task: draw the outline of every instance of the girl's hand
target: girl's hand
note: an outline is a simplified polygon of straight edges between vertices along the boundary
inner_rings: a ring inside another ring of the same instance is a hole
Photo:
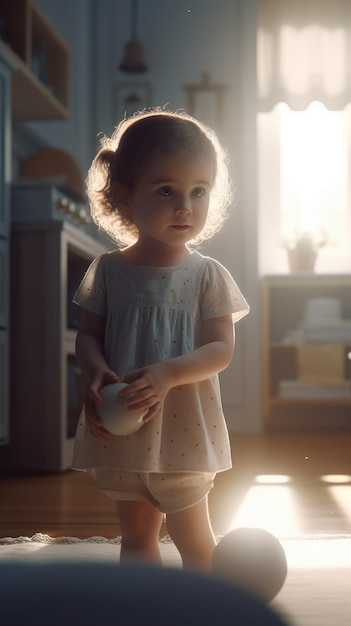
[[[85,401],[85,406],[86,422],[91,435],[100,440],[110,440],[112,436],[103,426],[103,422],[96,412],[96,405],[102,404],[102,399],[99,393],[101,388],[109,384],[120,382],[119,377],[111,369],[96,376],[92,382],[87,394]]]
[[[118,394],[123,401],[123,403],[130,411],[136,411],[148,409],[148,411],[144,418],[145,423],[149,421],[159,412],[162,403],[172,385],[171,371],[166,362],[151,365],[129,372],[122,381],[129,385]]]
[[[186,354],[171,358],[165,361],[140,368],[128,373],[123,380],[128,386],[119,393],[125,407],[133,411],[148,409],[144,421],[148,421],[156,415],[169,390],[173,387],[200,382],[220,372],[228,366],[232,357],[234,346],[234,327],[231,314],[204,321],[203,325],[205,344]]]

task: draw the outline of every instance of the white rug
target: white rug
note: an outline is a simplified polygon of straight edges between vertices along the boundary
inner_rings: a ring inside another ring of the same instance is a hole
[[[317,537],[301,539],[281,540],[288,560],[288,574],[285,584],[270,605],[292,626],[351,626],[351,536]],[[0,561],[43,563],[47,561],[98,561],[115,562],[119,559],[120,545],[119,539],[109,540],[97,536],[86,540],[64,537],[53,539],[45,535],[37,534],[32,537],[6,538],[0,539]],[[174,545],[166,538],[160,542],[164,565],[172,567],[181,567],[180,557]]]

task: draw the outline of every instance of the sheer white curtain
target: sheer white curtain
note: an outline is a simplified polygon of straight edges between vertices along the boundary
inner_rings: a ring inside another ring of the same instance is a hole
[[[258,73],[259,107],[261,111],[269,111],[279,102],[286,102],[293,110],[301,110],[306,108],[311,101],[319,100],[330,110],[341,110],[350,102],[351,84],[351,0],[258,0]]]
[[[286,255],[281,242],[290,232],[308,230],[312,235],[321,230],[327,231],[332,243],[319,254],[317,270],[327,272],[350,271],[351,263],[351,64],[351,0],[258,0],[257,58],[259,102],[258,123],[259,169],[260,272],[265,273],[287,271]]]

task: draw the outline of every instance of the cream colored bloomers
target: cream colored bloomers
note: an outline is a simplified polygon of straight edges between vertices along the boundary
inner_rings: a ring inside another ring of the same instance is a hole
[[[192,506],[204,498],[214,486],[215,473],[196,472],[188,473],[166,473],[162,474],[148,473],[140,473],[128,471],[110,470],[99,468],[91,472],[96,482],[97,489],[114,500],[148,502],[165,514],[173,513]]]

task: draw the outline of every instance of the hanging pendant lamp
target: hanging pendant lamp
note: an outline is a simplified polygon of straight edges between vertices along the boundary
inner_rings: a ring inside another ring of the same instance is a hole
[[[124,55],[122,62],[119,66],[120,70],[127,73],[142,73],[146,71],[147,67],[144,61],[143,45],[137,40],[138,3],[138,0],[131,0],[131,39],[125,44]]]

